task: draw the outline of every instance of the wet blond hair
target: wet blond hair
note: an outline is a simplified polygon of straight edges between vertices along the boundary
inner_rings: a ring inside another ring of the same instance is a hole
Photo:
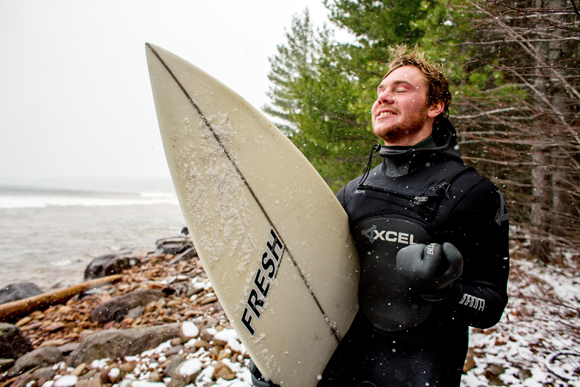
[[[389,48],[391,58],[387,74],[382,78],[384,79],[393,71],[403,66],[413,66],[419,69],[425,77],[426,82],[428,86],[428,97],[431,104],[441,101],[444,101],[444,110],[435,118],[448,117],[449,113],[449,108],[452,98],[449,88],[449,84],[443,72],[443,66],[440,64],[432,64],[425,58],[425,54],[416,46],[411,50],[405,44]]]

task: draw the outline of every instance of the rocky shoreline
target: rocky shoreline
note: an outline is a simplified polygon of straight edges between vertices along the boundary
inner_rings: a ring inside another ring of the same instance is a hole
[[[85,280],[96,281],[115,277],[117,281],[76,293],[67,300],[6,320],[0,320],[0,387],[183,387],[190,384],[199,387],[250,387],[249,357],[219,303],[190,239],[186,236],[158,240],[154,251],[141,249],[98,257],[89,264],[85,273]],[[471,329],[469,350],[461,384],[466,387],[499,386],[568,386],[580,380],[580,369],[573,364],[548,365],[548,359],[573,351],[573,361],[580,356],[580,312],[580,279],[575,275],[580,269],[579,253],[569,254],[561,266],[545,267],[531,261],[525,242],[514,239],[510,247],[511,267],[508,288],[510,299],[500,324],[488,329]],[[0,289],[0,309],[16,298],[26,298],[42,292],[37,286],[25,285]]]
[[[114,385],[129,387],[163,386],[182,387],[195,382],[196,386],[228,385],[234,387],[251,386],[247,364],[249,357],[219,303],[190,239],[186,236],[157,240],[155,251],[135,250],[96,258],[87,266],[85,280],[121,274],[120,281],[78,293],[64,302],[0,323],[0,387],[73,387],[110,387]],[[29,285],[22,285],[33,293],[23,293],[14,285],[0,291],[0,300],[9,289],[18,298],[29,297],[40,291]],[[3,302],[15,300],[4,297]]]

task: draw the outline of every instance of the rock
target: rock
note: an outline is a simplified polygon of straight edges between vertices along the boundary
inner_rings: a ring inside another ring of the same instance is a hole
[[[187,286],[186,296],[189,298],[190,297],[201,292],[205,289],[205,285],[201,283],[197,282],[189,282]]]
[[[82,363],[76,367],[71,373],[73,375],[74,375],[78,377],[82,375],[82,374],[86,368],[86,363]]]
[[[197,377],[202,371],[202,364],[200,360],[195,358],[193,359],[187,360],[179,365],[179,366],[172,375],[170,385],[173,387],[183,387],[194,382]]]
[[[79,343],[69,343],[62,345],[57,347],[57,348],[62,354],[66,356],[67,355],[74,351],[79,345]]]
[[[1,359],[0,357],[0,372],[4,371],[4,370],[9,368],[14,364],[15,360],[13,359]]]
[[[235,378],[237,374],[233,372],[226,364],[222,363],[218,363],[215,367],[213,376],[215,380],[217,380],[221,378],[225,380],[231,380]]]
[[[151,372],[149,377],[149,381],[152,382],[156,383],[161,381],[161,378],[158,372],[154,371],[152,372]]]
[[[73,375],[65,375],[60,378],[60,379],[56,380],[52,386],[55,387],[72,387],[76,385],[78,381],[78,377]]]
[[[183,350],[183,346],[181,345],[176,345],[169,349],[165,354],[167,357],[179,354],[180,351]],[[182,340],[178,339],[176,339],[180,341]],[[176,340],[175,338],[174,340]]]
[[[115,384],[121,380],[123,376],[119,368],[113,367],[115,368],[110,369],[108,373],[108,377],[111,383]]]
[[[470,348],[466,356],[466,359],[463,368],[463,373],[465,374],[476,367],[476,364],[474,360],[474,354],[472,350]]]
[[[197,349],[204,348],[208,348],[211,346],[210,343],[204,340],[199,339],[194,342],[193,347]]]
[[[31,372],[26,373],[17,378],[12,387],[24,387],[33,381],[37,381],[36,385],[41,386],[48,380],[53,378],[56,372],[50,367],[45,367],[43,368],[37,369]]]
[[[64,345],[67,344],[67,340],[65,339],[57,339],[53,340],[48,340],[41,343],[40,348],[47,347],[59,347]]]
[[[163,297],[163,293],[161,291],[149,289],[142,289],[113,298],[109,301],[102,303],[96,308],[91,313],[90,317],[92,322],[97,322],[104,324],[110,321],[121,322],[126,315],[135,308],[141,307],[140,311],[143,311],[146,305],[152,301],[158,300]]]
[[[183,358],[182,357],[178,355],[173,355],[175,356],[170,357],[167,362],[167,366],[165,368],[165,374],[170,377],[173,377],[173,375],[177,369],[181,364],[183,362]]]
[[[98,370],[96,369],[91,369],[86,373],[79,378],[88,380],[94,377],[95,377],[98,372]],[[100,378],[99,379],[100,381]]]
[[[503,375],[501,374],[505,373],[505,369],[503,366],[496,364],[491,364],[487,367],[486,371],[489,370],[489,371],[492,375],[496,376]]]
[[[190,321],[186,321],[181,324],[180,331],[180,333],[181,341],[185,343],[199,336],[199,330],[195,323],[194,323]]]
[[[214,333],[206,329],[202,331],[200,338],[205,341],[209,342],[212,341],[213,337],[214,337]]]
[[[16,322],[15,326],[20,327],[29,323],[33,319],[29,316],[25,316],[27,317],[22,318]]]
[[[106,254],[108,255],[103,255],[93,259],[89,264],[85,270],[84,276],[85,280],[104,277],[104,266],[112,260],[118,256],[115,254]]]
[[[133,266],[139,263],[138,259],[134,257],[128,256],[129,252],[125,252],[121,254],[109,254],[98,257],[92,260],[86,268],[84,276],[86,280],[98,278],[116,274],[120,274],[123,270]]]
[[[102,383],[100,379],[98,378],[92,378],[94,379],[89,379],[79,380],[76,385],[76,387],[102,387]]]
[[[88,364],[94,360],[108,358],[121,358],[138,354],[150,349],[155,348],[161,343],[172,339],[179,336],[179,329],[180,323],[141,328],[121,330],[107,330],[98,332],[86,337],[81,343],[78,348],[71,353],[67,360],[68,364],[76,366],[84,362]]]
[[[28,352],[34,349],[29,339],[24,336],[19,328],[11,324],[4,323],[0,323],[0,357],[8,359],[16,359]]]
[[[526,369],[520,369],[518,372],[518,378],[523,381],[524,380],[529,378],[532,377],[532,373],[530,370]]]
[[[173,265],[183,260],[190,260],[198,256],[195,247],[191,247],[175,257],[170,263],[170,265]]]
[[[35,367],[49,367],[64,360],[64,357],[58,349],[54,347],[46,347],[37,349],[19,358],[9,372],[7,376],[11,378],[21,374]]]
[[[3,288],[0,288],[0,304],[11,302],[27,298],[38,295],[44,293],[36,284],[27,282],[20,282],[18,283],[13,283]]]
[[[156,241],[156,248],[155,255],[169,254],[174,255],[180,254],[193,247],[193,244],[190,239],[186,236],[176,236],[178,237],[167,238],[161,239]]]
[[[131,363],[124,363],[119,366],[120,371],[126,374],[129,373],[130,373],[135,369],[135,365]]]
[[[227,358],[227,359],[231,358],[232,354],[231,350],[229,349],[224,349],[220,351],[218,355],[217,361],[220,361]]]

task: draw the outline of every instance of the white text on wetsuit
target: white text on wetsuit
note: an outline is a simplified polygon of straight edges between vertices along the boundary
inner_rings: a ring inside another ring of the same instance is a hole
[[[253,285],[246,303],[241,319],[242,322],[253,337],[255,330],[252,324],[253,316],[259,319],[272,284],[272,280],[276,278],[280,265],[284,251],[284,247],[274,229],[270,229],[270,233],[272,241],[268,240],[266,243],[266,248],[261,257],[261,265],[257,270],[254,278]]]
[[[371,243],[377,240],[380,240],[390,242],[394,242],[403,244],[407,244],[411,245],[416,243],[414,240],[414,235],[412,234],[394,231],[388,230],[377,230],[377,227],[374,225],[370,228],[362,231],[362,234],[368,238]]]

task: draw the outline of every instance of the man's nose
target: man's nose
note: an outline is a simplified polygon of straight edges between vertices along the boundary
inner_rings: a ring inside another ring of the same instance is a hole
[[[394,102],[394,98],[392,94],[387,90],[383,90],[378,94],[378,98],[377,100],[379,104],[391,104]]]

